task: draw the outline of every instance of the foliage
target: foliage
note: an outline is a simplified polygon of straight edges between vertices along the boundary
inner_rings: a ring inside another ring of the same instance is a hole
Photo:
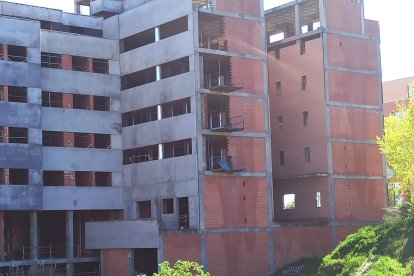
[[[400,182],[403,192],[409,194],[413,188],[414,182],[414,105],[410,99],[407,105],[399,105],[397,112],[386,117],[385,120],[384,136],[382,139],[377,136],[377,142],[380,147],[381,152],[386,155],[388,165],[394,172],[396,181]],[[414,88],[414,82],[409,85]]]
[[[175,266],[171,267],[168,261],[166,261],[160,264],[160,272],[152,275],[156,276],[194,276],[192,275],[199,276],[210,276],[210,273],[204,271],[204,267],[201,265],[195,262],[185,261],[178,260],[174,265]]]

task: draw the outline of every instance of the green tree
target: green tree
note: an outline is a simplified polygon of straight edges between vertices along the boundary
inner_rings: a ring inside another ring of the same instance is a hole
[[[160,272],[152,275],[156,276],[206,276],[210,276],[210,273],[204,271],[204,267],[201,265],[195,262],[185,261],[178,260],[174,265],[175,266],[171,267],[168,261],[166,261],[160,264]]]
[[[400,182],[402,191],[406,194],[410,194],[413,189],[414,183],[414,104],[410,97],[408,104],[400,104],[396,113],[390,115],[385,118],[384,132],[384,136],[382,139],[377,137],[377,142],[380,147],[381,152],[386,156],[388,166],[394,171],[394,180]],[[410,84],[410,88],[414,90],[414,82]]]

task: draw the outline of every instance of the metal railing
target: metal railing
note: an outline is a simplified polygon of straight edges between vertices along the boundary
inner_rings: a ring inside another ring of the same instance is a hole
[[[27,62],[27,57],[25,56],[12,55],[8,54],[7,56],[4,55],[0,55],[0,60],[16,62]]]
[[[218,118],[213,120],[211,119],[209,123],[209,130],[215,131],[221,131],[232,132],[237,131],[244,130],[244,116],[239,116],[228,118],[222,118],[224,117],[220,115],[222,114],[218,114],[218,116],[214,116],[214,117]]]

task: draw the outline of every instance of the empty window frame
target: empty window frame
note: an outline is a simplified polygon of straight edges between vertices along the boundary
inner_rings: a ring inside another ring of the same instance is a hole
[[[304,147],[305,158],[305,162],[309,163],[311,160],[310,153],[310,149],[311,148],[307,147],[305,149]]]
[[[7,56],[9,61],[20,62],[27,62],[27,51],[26,47],[21,46],[9,45],[8,44],[8,49]]]
[[[301,76],[301,88],[302,90],[306,90],[307,88],[307,76]]]
[[[91,105],[92,101],[91,100],[91,96],[87,95],[74,94],[73,97],[73,108],[76,109],[83,109],[87,110],[91,109]]]
[[[189,57],[183,57],[185,58],[178,59],[161,65],[161,79],[163,79],[171,77],[182,74],[188,72],[189,72]]]
[[[156,67],[153,67],[146,69],[126,75],[122,76],[121,79],[121,90],[125,90],[147,84],[156,81]]]
[[[42,106],[45,107],[49,107],[62,108],[63,106],[63,95],[62,93],[58,93],[46,91],[42,91]]]
[[[280,60],[280,49],[275,49],[275,50],[274,54],[275,52],[275,56],[276,60]]]
[[[304,111],[303,114],[303,126],[307,126],[308,125],[308,121],[309,117],[308,111]]]
[[[111,147],[111,135],[107,134],[94,134],[94,148],[105,149],[110,149]]]
[[[28,129],[26,128],[9,127],[8,130],[8,143],[14,143],[23,144],[27,144],[28,142]]]
[[[126,127],[144,123],[157,120],[157,107],[155,106],[151,106],[153,107],[150,107],[122,114],[122,123],[123,127]]]
[[[99,111],[110,111],[110,99],[109,97],[101,96],[93,96],[93,102],[94,110]]]
[[[109,64],[108,60],[102,59],[94,58],[92,59],[93,71],[95,73],[108,74],[109,72]]]
[[[192,154],[192,143],[191,139],[186,139],[188,140],[182,140],[168,143],[164,144],[164,157],[165,159],[170,158],[188,155]]]
[[[285,160],[284,151],[279,151],[279,162],[280,166],[284,166],[285,164]]]
[[[110,172],[95,172],[95,186],[100,187],[108,187],[112,186],[112,173]]]
[[[152,43],[155,42],[155,29],[150,29],[139,33],[132,35],[121,40],[120,41],[120,49],[121,53],[127,52],[129,51]]]
[[[42,144],[43,146],[54,147],[63,147],[64,145],[64,134],[63,132],[49,131],[43,131],[42,134]]]
[[[160,28],[160,39],[164,39],[178,34],[184,32],[188,30],[188,20],[187,16],[185,16],[161,25],[159,28]]]
[[[64,186],[64,172],[62,171],[43,171],[43,186]]]
[[[94,135],[89,133],[74,133],[74,147],[79,148],[93,148],[94,146]]]
[[[151,201],[149,200],[147,201],[138,201],[137,204],[137,213],[138,219],[148,219],[152,218],[151,209]]]
[[[53,53],[42,52],[41,55],[41,67],[46,68],[58,69],[62,69],[62,55]]]
[[[0,169],[5,174],[9,173],[8,174],[8,184],[13,185],[28,185],[29,183],[29,170],[27,169],[20,169],[11,168],[7,169]]]
[[[12,86],[8,86],[8,102],[12,102],[27,103],[27,88],[25,87]]]
[[[278,116],[277,118],[279,127],[283,126],[283,116]]]
[[[89,71],[89,59],[88,57],[76,56],[72,56],[72,70],[76,71],[87,72]]]
[[[282,93],[282,85],[281,81],[277,81],[275,84],[276,92],[277,95],[281,95]]]
[[[188,197],[184,197],[182,198],[178,198],[178,204],[179,222],[179,228],[182,229],[188,229],[189,227],[189,201]]]
[[[304,55],[306,52],[306,41],[302,40],[300,40],[300,55]]]
[[[167,199],[163,199],[162,202],[162,206],[163,214],[173,214],[174,212],[174,200],[173,198],[169,198]]]
[[[168,103],[163,104],[162,107],[162,116],[163,118],[167,118],[181,115],[189,113],[191,113],[190,101],[190,97],[185,99],[176,101]]]
[[[322,207],[321,202],[321,192],[316,192],[316,206],[317,208],[321,208]]]
[[[295,195],[296,194],[284,194],[283,197],[283,209],[285,210],[294,209],[296,208]]]
[[[153,145],[155,146],[150,146],[132,149],[126,150],[123,151],[123,164],[125,165],[138,163],[147,162],[151,161],[158,160],[158,145]]]

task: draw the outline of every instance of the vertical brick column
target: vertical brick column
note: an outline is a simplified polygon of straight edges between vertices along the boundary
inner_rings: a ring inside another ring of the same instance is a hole
[[[8,102],[8,86],[3,86],[3,100],[4,102]]]
[[[1,50],[1,53],[0,53],[3,57],[4,60],[7,60],[8,54],[8,49],[7,44],[3,44],[0,46],[2,46],[0,50]]]
[[[93,72],[93,58],[89,57],[88,60],[88,72]]]
[[[8,127],[4,127],[3,130],[3,137],[2,142],[4,143],[8,143],[9,141],[9,129]]]
[[[89,97],[89,101],[88,106],[89,106],[89,110],[94,110],[94,99],[93,101],[94,97],[95,96],[90,95]]]
[[[68,55],[62,55],[62,68],[66,70],[72,70],[72,56]]]
[[[64,186],[75,186],[75,172],[64,171]]]
[[[73,94],[65,93],[63,93],[62,98],[63,102],[63,106],[61,107],[66,108],[73,108]]]

